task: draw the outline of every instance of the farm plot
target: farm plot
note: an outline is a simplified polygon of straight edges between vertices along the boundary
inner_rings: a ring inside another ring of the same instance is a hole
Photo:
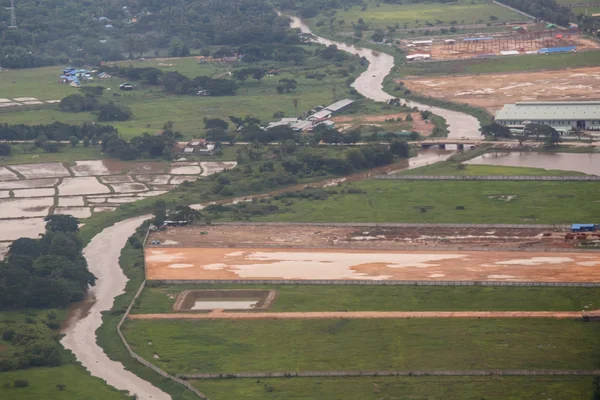
[[[529,72],[502,74],[498,73],[481,75],[432,77],[423,78],[417,77],[409,77],[400,79],[409,90],[430,96],[468,104],[486,109],[492,112],[499,110],[504,104],[522,101],[575,101],[596,100],[600,98],[600,67],[555,71]]]

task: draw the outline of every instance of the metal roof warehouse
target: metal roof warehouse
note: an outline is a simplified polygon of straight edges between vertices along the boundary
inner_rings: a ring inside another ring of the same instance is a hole
[[[579,102],[518,102],[514,104],[506,104],[501,110],[497,112],[495,119],[498,123],[509,126],[523,126],[529,123],[538,123],[552,126],[558,130],[568,130],[575,128],[594,130],[600,130],[600,101],[581,101]]]

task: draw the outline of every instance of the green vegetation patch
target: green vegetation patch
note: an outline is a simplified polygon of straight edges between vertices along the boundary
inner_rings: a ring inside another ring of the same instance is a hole
[[[355,400],[427,399],[462,400],[484,400],[561,399],[591,399],[593,391],[593,378],[589,377],[530,377],[377,377],[351,378],[247,379],[209,380],[192,381],[193,385],[212,399],[223,400],[261,400],[265,399],[280,400],[298,399],[307,400],[330,400],[334,399]]]
[[[332,222],[419,222],[452,223],[571,223],[577,221],[595,221],[600,212],[600,204],[592,201],[600,196],[600,187],[595,182],[525,182],[505,181],[499,182],[435,181],[369,180],[345,186],[337,195],[330,195],[327,199],[319,201],[296,200],[281,206],[279,212],[255,220],[274,221]],[[500,200],[498,196],[514,196],[511,201]],[[457,206],[463,206],[465,210],[457,210]],[[352,193],[347,192],[352,187]]]
[[[397,175],[443,175],[466,176],[583,176],[587,174],[575,171],[549,170],[541,168],[515,167],[484,165],[473,165],[461,164],[449,161],[445,161],[401,172]]]
[[[487,319],[400,319],[396,320],[384,319],[354,320],[341,319],[337,320],[215,320],[188,321],[184,320],[129,320],[124,327],[124,334],[135,352],[171,373],[275,371],[368,370],[380,370],[507,369],[594,369],[600,366],[597,355],[600,348],[597,338],[600,333],[600,324],[566,320],[530,319],[499,320]]]
[[[600,308],[600,288],[550,288],[518,287],[432,287],[410,286],[315,286],[307,285],[258,286],[252,285],[252,289],[268,289],[277,291],[277,296],[270,309],[264,311],[279,312],[343,311],[551,311],[579,310]],[[184,290],[219,289],[244,289],[248,286],[214,285],[174,285],[153,287],[150,283],[145,289],[133,310],[135,314],[158,313],[170,313],[176,296]]]
[[[0,373],[0,399],[37,400],[41,399],[50,400],[124,400],[130,398],[123,393],[109,386],[101,379],[90,376],[88,372],[78,365],[74,364],[69,364],[50,368],[31,368],[27,370]],[[27,387],[15,387],[15,381],[23,381],[27,383]]]

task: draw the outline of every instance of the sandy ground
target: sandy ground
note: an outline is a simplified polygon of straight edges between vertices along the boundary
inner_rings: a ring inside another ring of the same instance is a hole
[[[11,241],[22,237],[37,238],[39,234],[44,232],[46,223],[43,218],[28,218],[19,220],[13,219],[12,220],[4,219],[0,220],[0,241]]]
[[[0,167],[0,181],[10,180],[14,180],[19,178],[18,177],[16,174],[9,170],[3,167]]]
[[[481,43],[476,48],[475,44],[468,48],[459,42],[463,39],[458,39],[454,46],[448,46],[441,42],[435,42],[432,46],[416,47],[406,47],[407,42],[402,47],[409,55],[416,54],[430,54],[433,60],[447,60],[472,58],[482,54],[495,54],[498,58],[505,57],[501,55],[500,51],[518,51],[522,48],[521,55],[525,52],[537,52],[540,48],[577,46],[576,51],[597,50],[600,46],[597,42],[586,38],[582,36],[572,36],[571,38],[557,39],[542,39],[529,42],[519,40],[515,43],[513,39],[509,40]]]
[[[411,113],[413,120],[412,122],[405,122],[408,113],[394,113],[396,114],[376,115],[354,116],[349,115],[339,116],[331,118],[337,125],[346,128],[343,130],[349,130],[364,125],[378,125],[390,119],[402,118],[403,122],[397,122],[400,123],[411,124],[410,130],[418,132],[424,136],[428,136],[433,132],[434,125],[423,120],[420,113]]]
[[[353,249],[242,248],[146,248],[145,253],[147,279],[153,280],[174,279],[189,280],[193,279],[204,280],[220,279],[227,280],[279,280],[400,280],[457,281],[591,282],[600,280],[600,255],[579,253],[509,252],[406,251]]]
[[[37,198],[7,199],[0,200],[0,219],[22,218],[35,217],[43,217],[47,215],[50,207],[54,204],[54,199],[51,197],[41,197]]]
[[[39,164],[29,164],[11,165],[10,168],[16,171],[21,174],[27,179],[45,178],[60,177],[66,177],[71,176],[71,173],[66,169],[62,163],[43,163]]]
[[[461,312],[442,312],[438,311],[422,312],[396,312],[392,311],[382,312],[365,311],[351,312],[279,312],[275,313],[263,312],[232,312],[220,310],[215,310],[209,313],[181,313],[159,314],[130,314],[128,318],[141,320],[148,319],[168,319],[172,320],[191,319],[206,319],[210,320],[221,319],[266,319],[270,320],[281,319],[401,319],[424,318],[488,318],[492,319],[525,318],[582,319],[582,313],[578,311],[552,311],[548,312],[542,311],[535,312],[525,311],[499,311],[477,312],[473,311]]]
[[[516,73],[488,74],[478,76],[410,77],[402,79],[406,87],[413,91],[431,96],[469,104],[487,109],[492,112],[499,110],[505,103],[514,103],[520,101],[587,101],[600,99],[600,67],[552,71]]]
[[[202,168],[202,172],[201,176],[209,176],[222,171],[226,169],[230,169],[236,167],[238,162],[232,161],[226,161],[222,162],[199,162]]]
[[[78,360],[91,374],[104,380],[110,385],[120,390],[124,390],[136,395],[138,399],[159,400],[172,399],[169,395],[124,368],[121,363],[110,360],[96,342],[96,331],[102,323],[102,312],[111,309],[115,297],[123,293],[127,279],[118,265],[121,250],[127,242],[128,237],[134,233],[136,228],[150,216],[143,216],[125,220],[105,229],[93,238],[84,251],[90,271],[98,278],[95,287],[90,290],[89,294],[93,299],[93,303],[85,315],[80,315],[69,323],[61,342],[65,348],[72,351]]]
[[[110,193],[109,187],[100,183],[95,177],[75,177],[73,178],[64,178],[62,182],[58,187],[58,191],[60,196],[71,195],[79,195],[103,193]]]

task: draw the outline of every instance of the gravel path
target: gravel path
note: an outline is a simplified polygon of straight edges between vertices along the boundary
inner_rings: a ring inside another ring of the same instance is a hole
[[[91,374],[104,380],[110,385],[120,390],[124,390],[137,395],[139,399],[148,400],[170,400],[170,396],[141,378],[126,370],[120,362],[110,360],[103,350],[96,342],[96,330],[102,325],[102,312],[110,309],[114,302],[115,297],[123,293],[126,285],[127,279],[119,265],[120,254],[128,239],[148,216],[142,216],[125,220],[105,229],[93,238],[84,251],[90,271],[98,278],[96,285],[90,292],[95,300],[88,313],[76,322],[71,323],[65,332],[65,336],[61,341],[62,345],[73,352],[78,360]]]
[[[208,313],[135,314],[128,317],[132,319],[401,319],[424,318],[543,318],[566,319],[581,319],[583,314],[579,311],[540,311],[536,312],[524,311],[498,311],[480,312],[476,311],[456,312],[440,312],[436,311],[424,312],[345,312],[281,312],[277,313],[261,312],[225,312],[221,310],[214,310]]]

